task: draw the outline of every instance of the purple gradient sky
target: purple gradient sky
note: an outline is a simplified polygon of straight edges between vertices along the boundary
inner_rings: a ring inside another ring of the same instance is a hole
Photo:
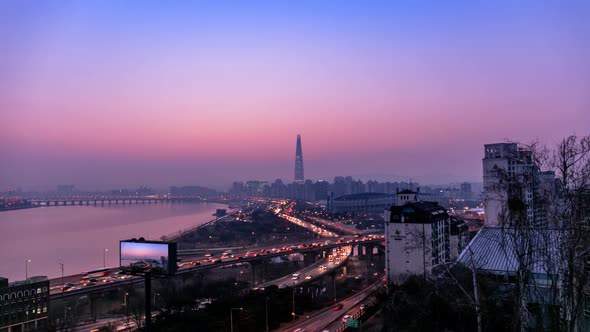
[[[473,2],[398,2],[307,2],[267,4],[263,2],[172,4],[157,2],[31,1],[0,2],[0,192],[10,187],[51,186],[70,183],[85,187],[191,184],[224,185],[234,180],[293,178],[296,133],[302,133],[306,177],[316,179],[344,175],[399,175],[391,180],[411,177],[426,184],[453,181],[481,181],[482,144],[510,140],[530,141],[537,138],[549,144],[568,134],[587,135],[590,129],[590,6],[587,2],[548,3],[532,2],[477,4]]]

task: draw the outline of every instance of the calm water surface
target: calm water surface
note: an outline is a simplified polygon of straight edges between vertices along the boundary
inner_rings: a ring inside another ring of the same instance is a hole
[[[103,206],[72,206],[46,207],[0,212],[0,276],[8,277],[10,281],[25,279],[25,260],[30,259],[28,266],[28,275],[46,275],[51,278],[61,276],[60,261],[64,264],[65,275],[77,274],[83,271],[103,267],[104,253],[107,248],[106,266],[118,266],[119,252],[119,240],[133,238],[143,237],[149,240],[159,240],[162,235],[170,235],[182,230],[197,226],[214,219],[212,215],[217,208],[228,208],[224,205],[212,203],[159,203],[157,204],[136,204]]]

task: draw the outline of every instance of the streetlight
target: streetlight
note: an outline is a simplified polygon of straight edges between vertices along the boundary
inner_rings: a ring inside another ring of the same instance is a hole
[[[127,307],[128,309],[128,297],[129,293],[127,292],[125,292],[124,295],[124,300],[125,312],[126,316],[128,312]]]
[[[230,311],[230,326],[231,332],[233,332],[233,312],[234,310],[238,310],[242,311],[244,309],[241,307],[239,308],[231,308]]]
[[[26,259],[25,262],[25,273],[26,275],[25,280],[28,280],[28,265],[31,261],[30,259]]]
[[[61,261],[59,264],[61,269],[61,278],[62,290],[62,294],[64,291],[64,265]]]
[[[334,303],[338,302],[337,301],[336,290],[336,275],[334,272],[333,277],[333,281],[334,297]]]
[[[269,332],[268,315],[268,302],[269,298],[267,295],[265,298],[265,320],[266,332]]]
[[[109,249],[104,249],[103,260],[103,267],[106,268],[106,258],[108,250]]]
[[[154,302],[153,306],[155,310],[156,308],[156,297],[160,295],[159,293],[155,293],[154,296],[154,300],[153,304]]]
[[[295,282],[293,282],[293,286],[292,288],[293,292],[293,296],[292,301],[293,307],[292,316],[294,321],[295,319]]]

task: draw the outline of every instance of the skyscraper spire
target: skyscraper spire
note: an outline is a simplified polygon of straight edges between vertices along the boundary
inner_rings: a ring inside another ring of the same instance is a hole
[[[301,139],[301,137],[299,133],[297,136],[296,152],[295,167],[295,181],[298,182],[303,182],[304,180],[304,168],[302,152]]]

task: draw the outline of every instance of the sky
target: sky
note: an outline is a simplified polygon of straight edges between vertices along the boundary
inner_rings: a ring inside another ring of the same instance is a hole
[[[590,135],[590,3],[582,1],[430,1],[206,1],[184,2],[140,1],[0,1],[0,192],[10,188],[49,188],[59,184],[74,184],[81,188],[96,188],[183,185],[228,186],[233,180],[293,180],[296,136],[301,133],[306,178],[331,180],[337,175],[434,183],[481,180],[484,143],[538,140],[550,145],[569,134]]]

